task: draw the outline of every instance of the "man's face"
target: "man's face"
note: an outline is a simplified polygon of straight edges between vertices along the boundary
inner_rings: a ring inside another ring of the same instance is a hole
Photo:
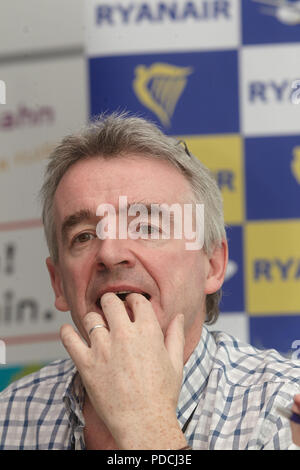
[[[167,162],[133,155],[105,160],[101,158],[91,158],[76,163],[66,173],[60,182],[55,195],[54,206],[59,255],[59,262],[54,266],[49,258],[47,262],[56,296],[56,308],[60,310],[70,310],[75,324],[83,336],[88,340],[82,321],[83,317],[91,311],[102,313],[98,301],[102,293],[109,291],[131,291],[147,293],[164,334],[170,322],[178,313],[185,313],[185,333],[186,339],[185,356],[188,357],[200,338],[202,325],[205,318],[205,295],[210,292],[211,264],[203,250],[186,250],[186,239],[152,239],[149,235],[149,239],[99,239],[95,231],[100,218],[95,214],[99,205],[105,203],[111,204],[118,210],[120,196],[127,196],[128,205],[135,203],[155,204],[191,203],[192,193],[188,182],[178,170]],[[81,210],[81,217],[77,217]]]

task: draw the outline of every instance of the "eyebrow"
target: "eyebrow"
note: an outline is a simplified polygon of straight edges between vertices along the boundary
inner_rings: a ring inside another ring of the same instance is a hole
[[[63,243],[67,238],[68,234],[71,228],[78,225],[83,222],[87,222],[92,220],[96,220],[96,214],[92,213],[89,209],[82,209],[66,217],[63,221],[61,230]]]
[[[63,221],[61,231],[62,239],[64,243],[67,239],[68,234],[71,229],[76,226],[83,222],[87,222],[96,221],[99,217],[88,209],[82,209],[66,217]],[[130,206],[138,205],[142,205],[147,208],[148,214],[151,214],[151,205],[159,206],[163,203],[157,202],[148,203],[140,201],[138,202],[135,201],[127,204],[127,212]],[[173,213],[169,213],[170,219],[172,222],[174,218]],[[164,210],[161,212],[166,213],[166,211]]]

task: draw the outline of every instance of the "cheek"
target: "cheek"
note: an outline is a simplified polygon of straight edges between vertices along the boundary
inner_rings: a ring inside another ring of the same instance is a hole
[[[63,285],[64,291],[66,296],[71,310],[77,309],[84,300],[87,287],[88,279],[88,275],[89,269],[87,268],[88,264],[86,263],[82,264],[76,263],[69,263],[65,265],[62,271],[63,277]]]
[[[203,304],[203,300],[205,297],[205,269],[203,257],[192,254],[190,256],[186,256],[185,260],[183,277],[182,284],[184,286],[182,294],[184,298],[185,305],[190,306],[190,310],[199,310]]]
[[[194,302],[197,303],[203,298],[205,285],[205,270],[204,261],[200,253],[188,251],[173,253],[169,260],[165,260],[161,265],[161,282],[162,294],[164,294],[164,287],[174,307],[176,307],[176,303],[182,305],[186,306]]]

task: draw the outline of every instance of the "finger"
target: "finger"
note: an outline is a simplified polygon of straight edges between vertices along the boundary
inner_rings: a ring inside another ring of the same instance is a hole
[[[111,332],[115,332],[116,330],[123,329],[124,331],[131,326],[131,321],[123,301],[114,293],[105,293],[101,298],[101,307],[107,321],[107,323]]]
[[[103,352],[103,348],[109,343],[109,328],[106,321],[103,318],[103,316],[96,312],[88,312],[83,319],[83,324],[87,333],[89,344],[98,354],[100,348]],[[98,325],[104,326],[100,328],[99,327],[95,328]]]
[[[83,325],[88,335],[91,329],[91,328],[98,324],[101,325],[105,325],[107,330],[108,330],[108,325],[106,319],[100,314],[96,312],[91,311],[86,314],[83,318]]]
[[[291,421],[290,424],[291,425],[292,439],[295,445],[300,446],[300,437],[299,428],[299,424],[294,423],[296,422]]]
[[[300,407],[300,393],[295,395],[294,396],[294,401],[296,405]]]
[[[162,333],[158,320],[152,306],[151,302],[145,298],[142,294],[132,293],[126,296],[126,303],[130,308],[133,313],[134,320],[137,324],[146,323],[150,326],[154,327],[154,331]]]
[[[79,335],[70,324],[64,324],[60,330],[60,337],[63,344],[68,353],[79,370],[84,364],[88,354],[89,348],[85,344]]]
[[[184,363],[184,347],[185,343],[184,328],[184,315],[179,314],[172,320],[167,330],[165,337],[165,345],[170,357],[172,363],[175,370],[180,374],[182,374],[183,367]]]
[[[298,414],[300,414],[300,394],[296,394],[295,396],[294,394],[294,402],[292,406],[292,411]]]

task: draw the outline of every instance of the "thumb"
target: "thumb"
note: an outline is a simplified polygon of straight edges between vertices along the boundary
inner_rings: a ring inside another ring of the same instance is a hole
[[[182,371],[184,363],[184,347],[185,343],[184,328],[184,314],[178,314],[171,322],[167,330],[165,337],[165,346],[169,354],[170,359],[175,370],[178,374],[182,374]]]

